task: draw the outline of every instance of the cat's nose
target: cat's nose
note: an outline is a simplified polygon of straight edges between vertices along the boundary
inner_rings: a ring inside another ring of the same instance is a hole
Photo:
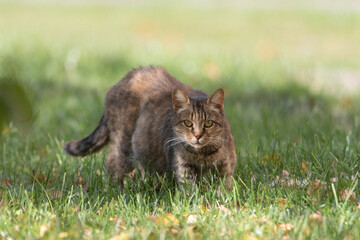
[[[195,135],[195,136],[198,141],[201,137],[201,135]]]

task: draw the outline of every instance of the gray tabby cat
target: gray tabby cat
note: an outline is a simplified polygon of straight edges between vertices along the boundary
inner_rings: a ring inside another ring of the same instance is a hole
[[[204,93],[193,89],[183,84],[170,75],[166,70],[160,67],[141,67],[130,72],[119,82],[108,91],[105,104],[105,110],[98,126],[89,136],[81,140],[67,142],[64,147],[65,152],[73,156],[84,156],[97,151],[110,142],[109,151],[106,166],[108,171],[113,178],[118,179],[121,186],[125,175],[133,171],[137,164],[144,175],[144,169],[150,172],[175,174],[178,183],[189,182],[193,184],[201,176],[210,171],[214,172],[218,171],[221,177],[225,179],[225,185],[228,190],[231,186],[232,178],[236,162],[234,143],[229,124],[224,115],[224,93],[223,89],[218,89],[209,97]]]

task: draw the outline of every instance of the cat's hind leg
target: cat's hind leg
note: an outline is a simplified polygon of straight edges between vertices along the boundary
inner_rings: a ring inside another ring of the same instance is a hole
[[[114,183],[118,183],[121,190],[124,186],[124,179],[126,175],[132,172],[135,168],[134,162],[131,159],[131,154],[127,148],[129,144],[123,141],[120,136],[116,136],[118,137],[112,138],[113,142],[109,145],[109,153],[107,159],[106,167],[109,174],[111,178]]]

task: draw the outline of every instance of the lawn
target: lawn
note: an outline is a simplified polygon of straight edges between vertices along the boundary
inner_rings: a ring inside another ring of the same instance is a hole
[[[70,4],[57,2],[47,3],[23,1],[0,1],[0,99],[12,99],[16,112],[0,118],[13,120],[0,127],[0,239],[263,239],[360,239],[360,190],[358,185],[360,156],[360,61],[360,9],[343,8],[333,9],[321,5],[315,8],[293,5],[266,6],[266,2],[248,8],[231,1],[221,5],[206,1],[201,4],[179,3],[172,5],[159,2],[152,4],[139,1],[135,4],[115,3]],[[137,174],[133,180],[127,179],[123,191],[112,185],[105,170],[106,150],[85,158],[71,158],[62,151],[65,141],[84,137],[95,128],[102,114],[106,91],[129,71],[140,65],[162,65],[177,78],[193,87],[210,93],[221,86],[225,91],[225,111],[235,137],[238,160],[231,191],[217,195],[218,180],[208,177],[187,195],[178,190],[171,176],[147,176],[144,182]],[[6,88],[9,84],[18,89]]]

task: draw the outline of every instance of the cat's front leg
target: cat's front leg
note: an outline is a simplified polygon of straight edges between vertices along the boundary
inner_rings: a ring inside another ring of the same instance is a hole
[[[195,187],[196,183],[196,177],[197,179],[196,171],[179,155],[175,154],[173,164],[173,168],[177,182],[181,190],[185,190],[183,188],[185,184]]]
[[[220,176],[224,181],[225,188],[228,192],[229,191],[231,190],[232,178],[234,171],[234,166],[231,164],[227,162],[226,163],[219,165],[218,168],[220,175]]]

